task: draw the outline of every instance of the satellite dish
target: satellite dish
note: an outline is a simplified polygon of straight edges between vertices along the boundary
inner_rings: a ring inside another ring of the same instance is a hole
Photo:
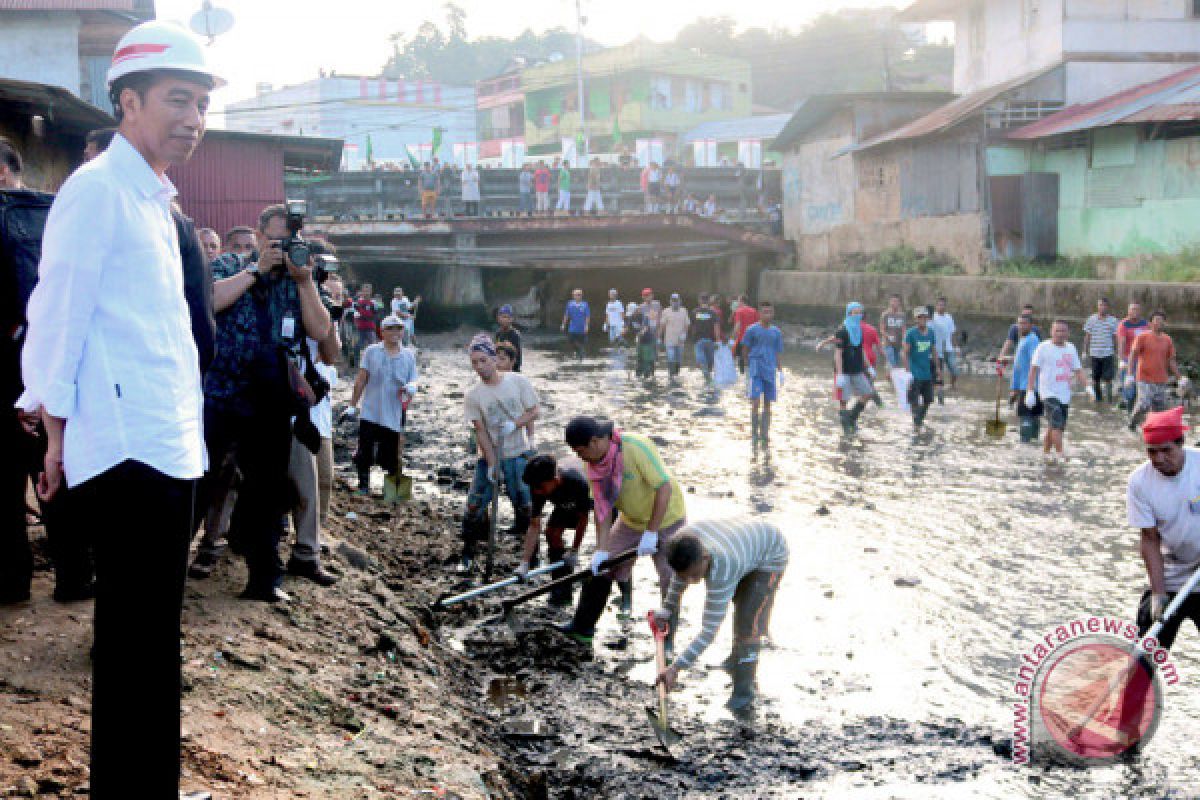
[[[191,17],[190,26],[192,31],[202,36],[206,36],[211,44],[215,37],[228,31],[233,27],[234,18],[231,12],[222,8],[214,7],[209,0],[205,0],[203,8]]]

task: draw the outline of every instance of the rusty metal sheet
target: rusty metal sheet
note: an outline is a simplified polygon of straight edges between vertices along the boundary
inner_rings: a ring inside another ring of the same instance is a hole
[[[1158,80],[1125,90],[1090,103],[1072,106],[1036,122],[1008,133],[1006,138],[1014,140],[1031,140],[1113,125],[1146,122],[1186,121],[1196,119],[1200,113],[1200,66],[1195,66]]]

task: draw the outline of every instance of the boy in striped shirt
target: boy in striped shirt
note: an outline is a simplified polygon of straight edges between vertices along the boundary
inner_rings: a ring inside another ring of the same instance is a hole
[[[731,600],[734,606],[733,693],[726,705],[732,710],[739,710],[749,705],[755,698],[755,677],[761,640],[766,633],[776,591],[788,562],[789,552],[785,538],[777,526],[759,519],[740,519],[723,521],[702,521],[688,525],[666,545],[667,562],[674,571],[663,610],[654,611],[654,624],[664,628],[678,616],[682,594],[688,586],[705,581],[706,597],[701,631],[687,648],[657,677],[671,691],[681,670],[691,666],[712,642],[726,615]]]

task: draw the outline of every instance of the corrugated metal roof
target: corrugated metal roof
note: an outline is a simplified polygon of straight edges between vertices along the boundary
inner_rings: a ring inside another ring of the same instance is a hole
[[[6,112],[42,116],[52,124],[61,124],[87,131],[96,128],[114,125],[114,119],[104,111],[82,100],[64,88],[33,82],[0,78],[0,105]]]
[[[1059,63],[1037,71],[963,96],[905,125],[844,150],[842,154],[863,151],[894,142],[915,139],[942,133],[958,125],[1004,94],[1022,86],[1058,68]]]
[[[748,139],[774,139],[792,117],[788,114],[773,114],[707,122],[700,125],[684,134],[682,138],[683,143],[706,140],[725,141],[732,141]]]
[[[0,11],[108,11],[131,12],[136,11],[134,0],[0,0]]]
[[[1073,106],[1009,133],[1006,138],[1017,140],[1031,140],[1113,125],[1142,122],[1181,121],[1196,119],[1200,113],[1200,66],[1195,66],[1161,79],[1114,94],[1091,103]]]
[[[948,100],[954,96],[949,92],[931,91],[915,91],[911,92],[879,92],[835,93],[810,96],[804,99],[770,146],[775,152],[781,152],[788,148],[805,133],[837,111],[857,101],[912,102],[926,100]]]

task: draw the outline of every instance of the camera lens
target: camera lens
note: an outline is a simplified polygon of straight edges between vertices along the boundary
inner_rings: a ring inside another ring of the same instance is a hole
[[[288,254],[293,264],[299,267],[307,266],[310,259],[310,252],[309,248],[305,243],[297,242],[292,244],[289,249]]]

